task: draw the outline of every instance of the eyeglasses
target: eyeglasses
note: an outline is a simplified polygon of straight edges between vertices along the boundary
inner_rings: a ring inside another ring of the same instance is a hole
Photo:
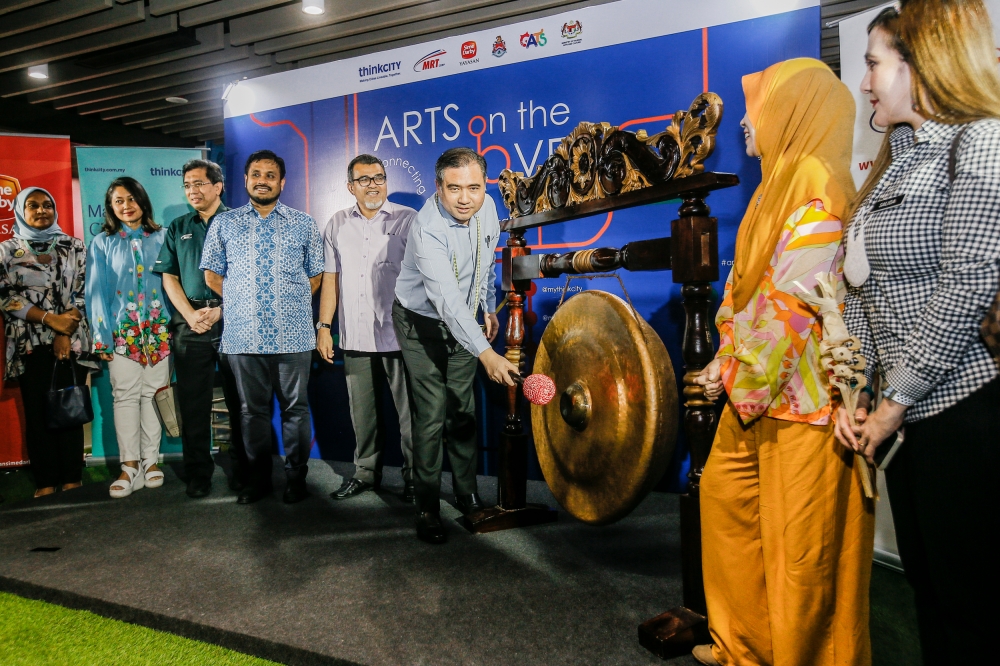
[[[182,189],[186,192],[192,189],[202,189],[213,184],[209,182],[195,181],[197,182],[189,183],[185,182],[182,186]]]
[[[386,176],[383,174],[377,174],[376,176],[370,177],[366,175],[352,180],[352,182],[358,183],[362,187],[366,187],[373,182],[376,185],[380,186],[385,184],[386,180]]]

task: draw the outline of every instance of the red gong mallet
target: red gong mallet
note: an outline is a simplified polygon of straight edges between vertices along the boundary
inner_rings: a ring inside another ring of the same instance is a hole
[[[532,404],[541,405],[547,405],[554,397],[556,393],[556,387],[553,379],[543,374],[533,374],[526,377],[511,371],[509,374],[514,381],[522,385],[522,390],[524,395]]]

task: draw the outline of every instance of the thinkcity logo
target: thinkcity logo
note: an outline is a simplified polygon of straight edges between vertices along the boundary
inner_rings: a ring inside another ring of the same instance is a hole
[[[561,35],[563,38],[562,45],[566,46],[578,44],[582,41],[582,37],[581,37],[583,29],[582,23],[578,20],[574,21],[563,24],[561,31]]]
[[[520,45],[526,49],[532,46],[541,47],[547,45],[547,39],[543,30],[536,33],[526,32],[520,36]]]
[[[498,35],[493,45],[492,50],[492,55],[498,58],[501,57],[507,53],[507,48],[505,43],[501,36]]]
[[[461,49],[461,59],[459,63],[460,66],[465,66],[477,63],[479,62],[477,55],[478,50],[476,41],[467,41],[462,44]]]
[[[183,170],[167,167],[161,168],[151,167],[149,170],[151,176],[160,176],[179,177],[183,176]]]
[[[401,72],[401,61],[396,61],[360,67],[359,68],[359,80],[365,81],[398,76]]]
[[[428,54],[420,59],[414,64],[413,69],[416,72],[434,69],[445,66],[441,59],[446,53],[446,51],[442,49],[438,50]]]

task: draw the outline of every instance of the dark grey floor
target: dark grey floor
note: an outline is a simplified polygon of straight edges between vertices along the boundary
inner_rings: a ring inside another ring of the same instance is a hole
[[[640,622],[681,603],[677,495],[652,494],[627,519],[603,528],[589,527],[562,513],[557,524],[474,536],[452,522],[448,545],[429,546],[415,539],[412,508],[394,497],[402,485],[397,469],[386,469],[385,490],[338,503],[327,498],[354,466],[313,461],[307,480],[314,496],[295,506],[280,503],[281,482],[274,497],[250,506],[237,505],[219,470],[210,499],[188,500],[182,483],[169,468],[162,489],[144,489],[123,500],[111,500],[101,483],[0,509],[0,587],[199,638],[290,663],[326,663],[399,664],[593,664],[664,664],[639,646],[635,633]],[[557,506],[543,483],[529,481],[529,500]],[[480,489],[486,500],[495,501],[495,478],[480,478]],[[442,504],[442,517],[455,518],[460,514],[450,505]],[[689,656],[668,662],[675,666],[696,664]],[[35,547],[60,547],[56,552],[31,552]]]

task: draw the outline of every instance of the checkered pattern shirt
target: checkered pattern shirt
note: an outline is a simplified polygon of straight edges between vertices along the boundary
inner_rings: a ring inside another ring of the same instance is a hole
[[[865,248],[872,273],[863,285],[848,289],[844,319],[851,332],[861,340],[870,380],[876,366],[884,381],[899,392],[893,399],[909,407],[904,421],[913,422],[935,415],[963,399],[997,376],[998,370],[977,330],[1000,286],[1000,121],[991,119],[972,123],[959,141],[954,181],[949,180],[948,167],[952,141],[962,126],[927,121],[915,132],[905,124],[890,135],[892,163],[864,205]]]

